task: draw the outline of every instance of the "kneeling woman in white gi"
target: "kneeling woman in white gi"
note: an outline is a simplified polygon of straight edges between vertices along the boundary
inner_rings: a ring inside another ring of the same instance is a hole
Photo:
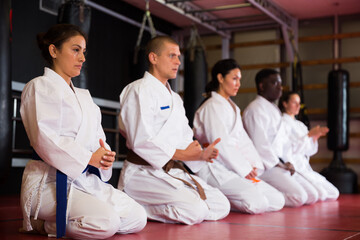
[[[312,169],[309,162],[311,156],[317,153],[318,149],[318,139],[326,134],[329,128],[317,126],[313,128],[309,131],[305,124],[295,118],[295,116],[299,114],[300,106],[300,96],[294,92],[288,92],[283,94],[279,101],[279,107],[283,114],[282,121],[289,136],[288,144],[283,146],[285,154],[284,153],[284,158],[290,157],[286,161],[291,161],[295,168],[297,173],[301,174],[304,178],[308,180],[318,192],[319,200],[336,200],[339,195],[338,189],[321,175]]]
[[[105,136],[101,124],[101,114],[99,108],[93,101],[88,90],[75,88],[70,78],[78,76],[85,60],[86,38],[83,32],[76,26],[68,24],[58,24],[49,29],[47,33],[38,35],[38,43],[43,56],[51,68],[45,68],[44,75],[36,78],[27,83],[22,93],[20,113],[29,139],[34,151],[33,160],[29,161],[24,171],[21,192],[21,204],[24,218],[22,230],[51,235],[64,236],[72,238],[103,239],[111,236],[116,233],[131,233],[140,231],[146,224],[146,213],[143,207],[125,194],[105,182],[110,179],[112,172],[112,165],[115,158],[115,152],[109,151],[110,147],[105,142]]]
[[[230,97],[236,96],[240,86],[241,73],[239,65],[232,59],[226,59],[220,61],[215,64],[212,70],[212,79],[206,87],[206,92],[210,95],[196,112],[194,120],[194,130],[195,136],[202,144],[211,142],[220,137],[222,142],[218,143],[219,155],[217,159],[212,163],[201,169],[197,174],[209,184],[221,190],[230,201],[233,210],[252,214],[256,214],[268,211],[276,211],[282,209],[285,203],[283,194],[265,182],[257,178],[257,175],[262,172],[264,168],[259,156],[252,142],[243,127],[240,114],[240,110]]]

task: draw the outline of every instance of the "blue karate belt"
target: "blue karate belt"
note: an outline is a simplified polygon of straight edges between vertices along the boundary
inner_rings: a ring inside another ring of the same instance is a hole
[[[57,201],[56,210],[56,237],[61,239],[64,235],[65,237],[66,229],[66,221],[67,199],[67,175],[62,172],[58,169],[56,172],[56,203]],[[93,166],[89,165],[86,165],[88,166],[84,169],[83,173],[87,171],[92,174],[94,174],[100,178],[101,180],[99,169]],[[37,153],[33,149],[32,158],[34,160],[39,160],[43,161]]]

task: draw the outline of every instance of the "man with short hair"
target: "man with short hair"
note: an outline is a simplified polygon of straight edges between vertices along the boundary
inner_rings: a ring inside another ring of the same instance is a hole
[[[258,96],[245,109],[243,115],[243,120],[244,126],[249,136],[252,140],[262,160],[265,167],[265,172],[259,177],[283,193],[285,198],[285,206],[292,207],[297,207],[306,204],[312,204],[318,200],[318,194],[314,187],[305,179],[297,173],[293,166],[290,162],[284,162],[281,160],[282,154],[282,147],[285,141],[290,141],[281,122],[281,112],[275,103],[280,97],[282,93],[282,80],[278,71],[271,69],[263,69],[257,73],[255,79]]]
[[[193,140],[193,132],[188,123],[182,101],[179,95],[171,90],[168,80],[175,78],[180,64],[180,51],[179,46],[171,37],[162,36],[151,39],[146,50],[149,63],[149,72],[145,72],[144,77],[126,86],[120,96],[120,109],[119,124],[121,132],[124,135],[129,152],[120,177],[118,188],[123,189],[129,195],[145,207],[149,219],[170,223],[196,224],[206,220],[217,220],[226,217],[230,210],[230,205],[228,200],[219,190],[208,185],[199,178],[188,173],[184,167],[183,162],[194,172],[198,171],[208,162],[217,157],[218,151],[214,146],[221,140],[218,139],[209,145],[206,149],[202,149],[199,143]]]

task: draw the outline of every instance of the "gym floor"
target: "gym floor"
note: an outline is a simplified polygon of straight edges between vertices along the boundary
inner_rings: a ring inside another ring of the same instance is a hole
[[[206,221],[200,224],[190,226],[178,224],[166,224],[149,221],[144,230],[137,234],[121,235],[115,235],[109,239],[114,240],[193,240],[204,239],[209,240],[250,239],[303,240],[319,239],[334,240],[353,240],[360,239],[360,194],[348,195],[342,194],[337,201],[325,202],[319,202],[315,204],[298,208],[285,208],[278,212],[268,213],[257,215],[249,215],[232,212],[224,219],[220,221]],[[19,204],[19,196],[0,196],[0,239],[13,240],[32,240],[49,239],[44,236],[17,233],[22,224],[22,216]]]

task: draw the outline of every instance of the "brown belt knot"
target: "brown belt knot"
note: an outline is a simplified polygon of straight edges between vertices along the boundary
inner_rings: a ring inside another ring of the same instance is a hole
[[[183,165],[182,162],[181,162],[174,160],[170,160],[163,166],[163,170],[170,176],[176,179],[181,181],[186,185],[192,188],[198,192],[200,196],[201,199],[206,200],[206,195],[204,190],[202,187],[193,177],[187,170]],[[127,161],[128,161],[134,164],[141,165],[146,165],[144,166],[150,165],[147,161],[142,158],[130,149],[129,150],[127,154]],[[184,179],[178,178],[169,174],[169,170],[173,168],[177,168],[182,170],[186,173],[188,174],[188,175],[194,183],[196,187],[196,188],[190,183]]]

